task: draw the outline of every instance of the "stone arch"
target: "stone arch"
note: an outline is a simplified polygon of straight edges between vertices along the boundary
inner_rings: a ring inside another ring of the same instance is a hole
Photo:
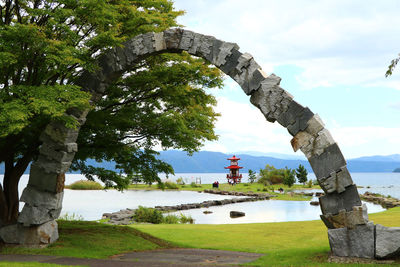
[[[325,194],[319,198],[322,213],[321,218],[327,227],[331,249],[335,255],[374,258],[375,254],[375,227],[368,219],[366,207],[362,205],[357,190],[347,169],[345,160],[338,146],[318,115],[294,100],[292,95],[280,87],[281,78],[273,74],[267,75],[250,54],[240,52],[237,44],[219,40],[214,37],[177,28],[158,33],[148,33],[137,36],[125,43],[123,47],[115,48],[99,58],[100,70],[95,73],[84,72],[76,83],[93,95],[92,101],[96,101],[106,92],[108,84],[141,59],[157,53],[186,51],[192,55],[204,58],[213,64],[237,82],[246,94],[251,96],[250,100],[262,113],[269,122],[277,122],[287,129],[292,136],[291,145],[295,151],[300,149],[306,156]],[[21,199],[25,204],[18,220],[20,230],[19,243],[27,243],[24,232],[37,231],[41,227],[53,232],[58,229],[54,220],[59,216],[61,210],[65,175],[77,150],[76,140],[80,129],[68,129],[57,123],[50,123],[45,129],[41,137],[43,142],[38,160],[32,164],[27,188],[22,192]],[[78,119],[80,123],[84,123],[87,113],[69,109],[68,114]],[[37,243],[49,243],[57,239],[57,234],[49,234],[48,240],[38,239]]]

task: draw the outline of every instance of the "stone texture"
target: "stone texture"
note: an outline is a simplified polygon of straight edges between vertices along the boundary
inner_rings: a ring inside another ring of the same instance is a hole
[[[0,238],[4,243],[11,244],[18,244],[19,242],[19,229],[18,224],[12,224],[14,225],[9,225],[1,227],[0,230]]]
[[[78,137],[79,131],[78,129],[73,129],[65,127],[62,123],[56,122],[51,122],[50,124],[45,127],[44,133],[48,135],[50,138],[56,142],[61,143],[74,143]]]
[[[292,139],[291,142],[292,147],[295,152],[302,148],[306,146],[309,146],[315,139],[312,135],[307,132],[303,131],[299,131]]]
[[[39,225],[54,220],[58,218],[61,212],[61,208],[55,209],[50,209],[43,207],[38,207],[29,205],[31,204],[26,203],[23,208],[18,218],[18,222],[24,225],[24,226]]]
[[[341,210],[352,211],[354,206],[360,206],[362,205],[357,189],[355,185],[350,185],[352,186],[347,187],[345,191],[341,193],[333,193],[322,196],[319,198],[321,210],[324,215],[328,214],[337,215]]]
[[[226,64],[227,60],[228,57],[231,56],[232,52],[233,49],[238,50],[239,46],[235,43],[224,42],[217,40],[214,42],[213,48],[213,52],[212,59],[209,61],[212,63],[216,66],[219,67]],[[222,43],[220,45],[216,45],[216,41],[218,41]]]
[[[292,124],[287,126],[287,129],[289,133],[293,136],[295,136],[298,132],[303,131],[307,128],[307,122],[312,118],[314,114],[308,108],[304,108],[301,113],[299,113],[296,117],[295,122]]]
[[[233,218],[241,217],[245,216],[245,212],[235,211],[230,211],[230,217]]]
[[[375,226],[371,222],[366,225],[357,226],[353,229],[342,228],[336,229],[328,229],[328,237],[332,253],[334,256],[347,257],[374,258],[375,252],[374,248],[375,240],[374,236]]]
[[[63,196],[64,192],[56,193],[52,193],[44,191],[38,190],[36,188],[29,186],[27,186],[23,191],[22,196],[21,194],[20,201],[23,202],[27,203],[31,206],[42,207],[48,209],[60,209],[62,206]]]
[[[297,116],[302,115],[300,114],[304,111],[304,107],[295,101],[293,99],[290,103],[288,108],[286,112],[282,113],[278,118],[277,120],[279,124],[286,128],[287,127],[290,125],[295,123]]]
[[[238,64],[236,66],[236,72],[234,76],[230,74],[233,79],[240,85],[243,90],[247,95],[251,95],[257,88],[252,88],[250,84],[254,74],[257,70],[258,74],[256,75],[261,75],[259,71],[261,68],[255,61],[251,55],[247,53],[246,53],[241,56],[240,56],[238,60]]]
[[[220,66],[220,70],[221,70],[226,74],[232,77],[233,77],[236,72],[236,67],[238,64],[238,60],[243,54],[237,49],[232,49],[231,54],[226,58],[225,59],[226,63]]]
[[[385,227],[377,223],[376,228],[376,258],[389,258],[394,257],[400,255],[400,227]]]
[[[164,37],[167,49],[178,50],[179,50],[179,46],[184,30],[180,29],[170,29],[165,31],[164,32]]]
[[[322,179],[320,178],[328,177],[331,173],[336,171],[341,170],[342,167],[346,166],[346,162],[337,144],[335,143],[324,149],[324,152],[319,155],[312,156],[309,160],[311,166],[317,179]],[[320,139],[323,140],[323,138]]]
[[[51,160],[46,157],[47,156],[41,155],[40,155],[37,160],[34,164],[48,173],[63,173],[67,172],[71,164],[71,161],[67,161],[63,162],[64,161]]]
[[[59,238],[58,231],[57,222],[53,220],[38,226],[25,227],[20,224],[16,224],[10,225],[0,228],[0,237],[5,243],[10,244],[18,244],[32,246],[41,246],[50,244],[54,242]]]
[[[342,167],[338,172],[332,172],[329,177],[325,178],[322,178],[318,179],[319,183],[321,187],[324,191],[326,193],[338,192],[339,193],[345,191],[345,188],[353,184],[353,182],[349,172],[346,167]]]
[[[153,38],[153,46],[155,51],[162,51],[166,49],[167,48],[164,37],[164,33],[162,32],[158,32],[160,33],[154,33]]]
[[[62,174],[54,172],[48,172],[44,169],[39,166],[35,163],[34,162],[31,166],[29,179],[28,184],[29,187],[33,187],[37,189],[42,191],[46,191],[51,193],[55,193],[60,192],[59,187],[59,181],[61,178]]]
[[[368,223],[368,215],[367,208],[365,204],[361,206],[354,206],[352,211],[340,210],[338,214],[336,215],[329,214],[321,215],[322,220],[329,229],[343,228],[345,227],[349,229],[354,229],[358,225],[363,225]]]

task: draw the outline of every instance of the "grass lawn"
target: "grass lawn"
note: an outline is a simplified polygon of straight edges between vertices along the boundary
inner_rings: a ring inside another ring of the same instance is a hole
[[[113,255],[131,251],[137,251],[150,250],[160,248],[170,247],[172,246],[168,243],[138,231],[132,228],[107,225],[94,222],[80,221],[67,221],[59,220],[59,233],[60,237],[57,242],[44,249],[40,249],[13,247],[3,247],[1,253],[6,254],[31,254],[56,255],[85,258],[106,258]]]
[[[137,251],[170,247],[185,247],[230,250],[261,253],[266,255],[249,265],[262,266],[344,266],[342,265],[325,263],[329,253],[329,246],[327,236],[327,230],[321,221],[268,223],[221,225],[167,225],[163,224],[152,225],[111,226],[92,222],[70,221],[59,221],[60,229],[60,237],[59,241],[45,249],[32,249],[12,247],[3,248],[2,253],[9,254],[13,253],[57,255],[78,257],[97,258],[104,258],[129,251]],[[370,220],[386,226],[400,226],[400,206],[387,211],[370,215]],[[345,266],[361,266],[359,263]],[[400,261],[390,266],[399,265]],[[23,266],[12,264],[6,266]],[[375,266],[371,264],[364,266]]]
[[[0,267],[7,267],[11,266],[16,267],[66,267],[71,266],[78,267],[82,265],[62,265],[45,263],[33,262],[11,262],[1,261],[0,263]]]
[[[184,247],[233,250],[240,251],[262,253],[267,254],[250,265],[263,266],[333,266],[337,264],[324,263],[328,256],[330,250],[327,235],[327,230],[321,221],[308,221],[302,222],[265,223],[257,224],[217,225],[132,225],[134,228]],[[370,215],[370,220],[386,226],[400,226],[400,208],[395,208],[384,212]],[[345,266],[361,266],[357,264]],[[376,266],[385,266],[381,264]]]

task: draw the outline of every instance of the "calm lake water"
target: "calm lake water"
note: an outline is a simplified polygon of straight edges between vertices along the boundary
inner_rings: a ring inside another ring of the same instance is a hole
[[[66,213],[80,215],[86,220],[99,220],[104,212],[113,212],[127,208],[136,208],[140,205],[148,207],[153,207],[157,205],[173,205],[198,202],[209,200],[232,198],[232,196],[225,196],[193,192],[183,191],[174,192],[168,191],[129,191],[119,192],[115,190],[99,191],[90,191],[71,190],[65,189],[62,214]],[[308,201],[288,201],[269,200],[265,201],[251,202],[232,204],[228,205],[182,211],[183,214],[191,215],[195,219],[195,223],[202,224],[258,223],[263,222],[271,222],[294,221],[317,220],[321,212],[319,206],[311,206]],[[358,189],[360,193],[367,191],[380,193],[400,198],[400,173],[352,173],[353,180],[357,185],[366,187]],[[220,173],[184,173],[168,178],[174,181],[181,176],[188,184],[200,177],[202,183],[211,183],[215,181],[226,182],[226,174]],[[66,184],[85,178],[81,175],[77,174],[67,174],[66,179]],[[230,210],[244,211],[246,216],[233,219],[229,217]],[[385,210],[378,205],[367,203],[369,213],[379,212]],[[20,194],[27,183],[28,175],[24,175],[20,181]],[[206,210],[214,212],[206,215],[202,212]],[[247,174],[243,174],[244,178],[243,181],[247,182]],[[315,179],[314,175],[310,174],[308,179]],[[0,174],[0,182],[3,178]],[[20,204],[22,209],[23,203]],[[372,188],[366,188],[368,186]]]

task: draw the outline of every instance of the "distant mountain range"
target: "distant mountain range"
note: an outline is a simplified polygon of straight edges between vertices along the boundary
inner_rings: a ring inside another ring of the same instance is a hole
[[[227,170],[223,168],[229,165],[227,158],[231,157],[234,153],[226,154],[219,152],[201,151],[193,154],[193,156],[188,156],[185,152],[176,150],[160,151],[159,158],[172,165],[176,173],[223,173]],[[239,165],[244,167],[241,171],[245,173],[250,169],[257,172],[267,164],[275,166],[277,168],[283,168],[287,166],[289,168],[297,168],[300,164],[304,165],[309,172],[313,171],[304,156],[297,156],[275,153],[264,153],[248,151],[234,154],[240,158]],[[347,160],[347,166],[350,172],[391,172],[400,167],[400,154],[385,156],[370,156],[351,159]],[[88,163],[94,166],[101,166],[107,169],[114,169],[116,165],[112,162],[105,162],[99,163],[93,160],[88,160]],[[0,165],[0,174],[4,174],[4,165]],[[29,169],[24,173],[29,173]]]
[[[229,162],[227,158],[231,157],[233,154],[226,154],[218,152],[202,151],[195,153],[190,157],[185,152],[174,150],[160,151],[160,158],[173,166],[176,173],[216,173],[227,172],[223,167],[228,166]],[[246,154],[241,152],[234,155],[240,158],[239,165],[244,167],[241,171],[246,172],[250,169],[258,172],[259,169],[264,168],[266,164],[272,165],[278,168],[283,168],[287,166],[289,168],[297,168],[300,164],[304,165],[309,172],[312,172],[312,169],[305,157],[299,156],[294,156],[282,154],[275,154],[275,157],[269,156],[257,156]],[[347,160],[347,166],[350,172],[393,172],[395,169],[400,167],[400,154],[385,156],[376,156],[364,157]]]

